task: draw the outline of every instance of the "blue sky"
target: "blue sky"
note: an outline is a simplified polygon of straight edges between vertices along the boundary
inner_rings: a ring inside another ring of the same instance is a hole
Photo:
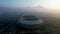
[[[43,0],[0,0],[0,4],[10,5],[14,5],[25,6],[31,6],[40,5],[38,3],[42,4]]]
[[[32,5],[32,7],[37,6],[42,6],[46,8],[50,8],[53,9],[51,8],[57,9],[55,8],[60,9],[60,0],[0,0],[0,5],[8,5],[15,6],[22,7],[26,6],[24,7],[29,6],[31,7]]]

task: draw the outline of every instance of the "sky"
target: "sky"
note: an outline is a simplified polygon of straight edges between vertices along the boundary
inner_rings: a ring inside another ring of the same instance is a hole
[[[60,0],[0,0],[0,5],[4,5],[11,6],[24,7],[32,7],[41,6],[45,8],[56,9],[60,9]]]

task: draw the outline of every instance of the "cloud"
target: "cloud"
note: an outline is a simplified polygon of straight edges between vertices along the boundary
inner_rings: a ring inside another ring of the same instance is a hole
[[[42,6],[34,6],[36,7],[32,7],[35,8],[45,8]]]

